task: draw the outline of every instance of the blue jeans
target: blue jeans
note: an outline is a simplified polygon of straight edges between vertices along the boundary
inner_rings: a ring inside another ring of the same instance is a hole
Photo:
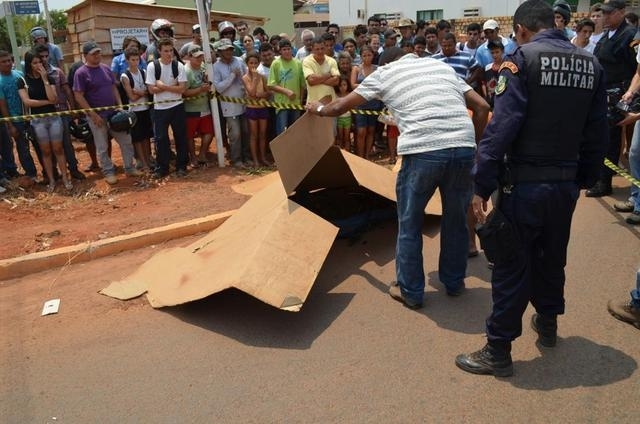
[[[70,171],[74,170],[78,170],[78,163],[73,145],[70,136],[69,124],[71,120],[71,116],[62,116],[63,132],[63,137],[62,139],[65,156],[67,162],[67,166]]]
[[[443,211],[441,225],[439,265],[439,278],[448,291],[456,291],[463,286],[466,273],[468,246],[468,231],[466,217],[472,194],[472,185],[471,170],[474,162],[475,148],[451,148],[430,152],[403,156],[401,169],[398,175],[396,189],[399,225],[396,252],[396,269],[397,279],[403,295],[407,298],[421,304],[424,296],[425,281],[422,250],[423,245],[422,230],[426,205],[438,187],[440,191]]]
[[[635,125],[629,153],[630,174],[636,179],[640,181],[640,121],[637,121]],[[634,204],[634,212],[640,212],[640,188],[632,184],[631,187],[631,195],[630,199]]]
[[[47,117],[34,119],[31,123],[36,135],[38,143],[47,144],[57,142],[62,143],[63,132],[62,125],[62,119],[57,116],[52,117]]]
[[[299,118],[301,114],[301,110],[287,109],[284,109],[276,111],[276,135],[280,135]]]
[[[640,268],[637,272],[636,277],[636,287],[635,289],[631,291],[631,295],[632,303],[634,307],[640,309]]]
[[[493,303],[492,314],[486,321],[487,340],[510,342],[522,334],[522,316],[530,301],[538,313],[548,315],[564,314],[564,303],[565,267],[572,217],[579,194],[579,187],[574,181],[561,183],[519,183],[513,187],[510,194],[503,194],[497,207],[512,224],[519,237],[520,245],[512,261],[495,263],[492,275],[492,293]]]

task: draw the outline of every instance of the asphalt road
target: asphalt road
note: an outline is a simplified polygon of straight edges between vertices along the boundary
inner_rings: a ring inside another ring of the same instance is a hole
[[[567,270],[567,313],[559,319],[559,342],[555,349],[536,348],[534,334],[528,327],[531,308],[524,314],[525,329],[513,348],[515,376],[503,379],[467,374],[454,367],[455,355],[478,349],[485,343],[483,322],[491,306],[490,273],[482,256],[469,260],[467,291],[459,298],[448,298],[437,279],[438,217],[430,217],[425,226],[425,267],[429,278],[425,308],[417,312],[406,309],[386,295],[386,286],[394,277],[394,224],[385,224],[355,242],[337,241],[301,313],[281,312],[233,289],[181,307],[154,310],[141,298],[125,303],[96,294],[111,281],[125,277],[162,245],[0,283],[0,423],[144,423],[397,422],[547,423],[552,422],[638,422],[640,411],[640,331],[609,316],[605,305],[610,298],[627,298],[640,262],[640,230],[624,224],[624,215],[612,211],[610,204],[625,197],[628,190],[618,189],[614,198],[580,199],[574,220]],[[45,317],[39,316],[44,301],[61,297],[60,313]],[[194,239],[172,242],[184,246]]]

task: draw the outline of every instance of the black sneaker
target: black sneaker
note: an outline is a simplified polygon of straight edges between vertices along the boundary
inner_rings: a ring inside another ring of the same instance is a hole
[[[447,289],[446,292],[447,295],[453,297],[457,297],[462,295],[465,290],[465,283],[463,282],[461,286],[454,290],[451,290]]]
[[[538,342],[545,347],[555,347],[557,342],[557,317],[548,315],[538,314],[534,314],[531,319],[531,327],[538,335]]]
[[[23,175],[18,171],[16,169],[12,169],[7,171],[6,170],[6,174],[7,178],[12,179],[18,178],[19,177]]]
[[[70,170],[70,176],[75,179],[78,180],[82,180],[86,179],[86,176],[82,172],[77,169],[74,169]]]
[[[156,171],[151,174],[151,179],[156,180],[160,180],[168,176],[168,173],[163,173],[159,171]]]
[[[493,375],[497,377],[510,377],[513,373],[513,366],[510,352],[505,348],[501,348],[493,346],[488,343],[480,350],[469,354],[462,354],[457,356],[454,363],[461,369],[469,373],[485,375]]]

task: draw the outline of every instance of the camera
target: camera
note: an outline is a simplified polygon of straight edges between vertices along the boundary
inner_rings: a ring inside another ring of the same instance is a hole
[[[625,91],[620,87],[610,89],[606,90],[607,94],[607,100],[608,104],[607,117],[610,125],[616,125],[625,118],[626,114],[640,112],[640,96],[634,96],[631,102],[627,103],[621,100],[622,97]]]

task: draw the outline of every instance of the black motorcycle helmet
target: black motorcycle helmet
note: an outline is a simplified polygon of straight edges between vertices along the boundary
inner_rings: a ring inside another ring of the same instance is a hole
[[[135,113],[127,110],[121,110],[113,114],[108,120],[108,125],[111,130],[121,132],[127,132],[136,124],[137,120]]]
[[[89,142],[93,138],[92,133],[90,127],[88,123],[85,119],[79,119],[77,120],[72,120],[69,125],[69,130],[71,135],[77,139],[83,142]]]

